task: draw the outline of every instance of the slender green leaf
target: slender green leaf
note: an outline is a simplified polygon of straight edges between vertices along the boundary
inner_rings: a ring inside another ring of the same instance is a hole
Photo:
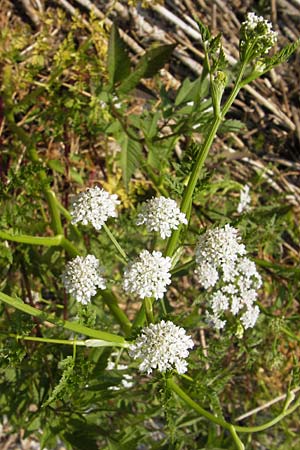
[[[141,59],[146,61],[146,70],[143,77],[145,78],[152,77],[163,67],[170,58],[173,51],[177,44],[165,44],[167,45],[162,45],[151,49],[146,52]]]
[[[123,93],[127,93],[133,89],[138,83],[142,78],[146,78],[154,76],[165,64],[169,59],[174,48],[175,48],[176,44],[168,44],[156,47],[149,50],[142,56],[135,69],[121,84],[117,92]]]
[[[120,138],[119,143],[121,147],[121,153],[120,162],[124,184],[127,186],[131,177],[134,173],[135,169],[139,167],[142,149],[140,143],[130,138],[126,134],[122,134],[121,139]]]
[[[130,60],[128,55],[126,51],[124,43],[120,36],[117,26],[114,24],[112,24],[108,47],[108,58],[107,63],[109,76],[110,80],[109,81],[111,87],[116,83],[125,79],[130,73]]]

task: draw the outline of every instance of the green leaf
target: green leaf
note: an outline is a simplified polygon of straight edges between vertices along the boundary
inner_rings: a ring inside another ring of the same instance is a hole
[[[0,259],[2,259],[4,260],[6,264],[10,265],[13,261],[13,255],[11,247],[6,244],[8,243],[0,243]]]
[[[281,50],[272,57],[270,58],[266,58],[264,61],[266,65],[266,69],[264,72],[271,70],[274,67],[287,61],[290,57],[297,49],[300,45],[300,38],[299,38],[294,42],[292,43],[287,45]]]
[[[113,86],[114,84],[127,78],[130,73],[130,60],[128,55],[125,49],[124,43],[120,36],[117,26],[114,24],[112,24],[108,47],[108,58],[107,62],[110,86]]]
[[[191,101],[195,101],[198,99],[199,93],[201,90],[202,84],[202,80],[201,78],[195,79],[197,80],[191,81],[186,78],[183,82],[177,94],[175,101],[175,105],[177,106],[185,102]]]
[[[177,44],[165,44],[167,45],[162,45],[151,49],[146,52],[141,59],[141,62],[146,60],[146,70],[143,76],[144,78],[148,78],[154,76],[165,64],[169,59],[173,51]]]
[[[241,86],[245,86],[254,80],[260,77],[278,65],[286,62],[290,57],[297,49],[300,45],[300,38],[293,43],[289,44],[273,56],[271,57],[266,57],[258,61],[249,75],[245,77],[242,81]]]
[[[147,139],[151,139],[155,137],[157,135],[158,123],[160,116],[161,115],[159,111],[157,111],[152,115],[150,115],[143,120],[141,122],[141,127],[144,134]]]
[[[212,39],[211,40],[210,44],[209,49],[212,55],[213,54],[214,54],[220,49],[221,45],[221,34],[220,32],[217,36]]]
[[[202,37],[203,42],[208,41],[211,39],[211,35],[210,31],[198,18],[194,18],[198,25],[199,30]]]
[[[147,61],[143,60],[144,61],[141,60],[136,67],[136,69],[123,81],[118,89],[118,93],[126,94],[127,93],[131,91],[139,82],[146,72],[147,66]]]
[[[229,132],[232,132],[237,133],[242,131],[246,131],[246,129],[247,129],[245,124],[239,120],[233,119],[228,119],[230,120],[225,120],[221,125],[219,129],[219,133],[221,134]]]
[[[135,170],[139,166],[141,155],[142,149],[140,143],[130,138],[125,134],[123,134],[118,142],[119,142],[122,150],[121,151],[120,163],[122,171],[123,180],[126,187],[128,185],[129,181]]]
[[[154,76],[165,64],[169,59],[174,48],[175,48],[176,44],[168,44],[164,45],[150,49],[142,56],[135,69],[121,84],[117,92],[123,93],[127,93],[135,87],[142,78],[148,78]]]
[[[61,161],[56,159],[50,159],[47,163],[48,167],[52,169],[52,170],[57,172],[63,174],[65,170],[65,168]]]
[[[70,179],[74,181],[82,186],[83,186],[85,182],[84,181],[82,177],[77,171],[75,168],[71,167],[70,170]]]
[[[41,437],[40,438],[40,445],[41,449],[43,449],[47,446],[48,448],[50,442],[51,444],[56,441],[56,439],[53,435],[51,427],[49,424],[45,423],[43,427],[43,433]]]

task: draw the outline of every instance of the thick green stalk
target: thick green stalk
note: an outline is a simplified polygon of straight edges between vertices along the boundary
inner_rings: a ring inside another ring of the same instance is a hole
[[[280,421],[285,417],[290,414],[294,412],[300,405],[300,398],[290,409],[289,406],[295,397],[294,393],[290,392],[287,394],[287,398],[283,409],[281,413],[277,416],[271,420],[263,424],[256,426],[250,426],[252,427],[234,425],[227,422],[221,418],[215,416],[211,413],[207,411],[190,398],[188,394],[181,389],[172,378],[168,378],[167,383],[168,387],[174,391],[185,403],[197,412],[212,422],[217,424],[226,429],[232,434],[234,427],[235,433],[253,433],[263,431],[273,426]]]
[[[53,236],[49,237],[41,237],[19,234],[21,235],[14,235],[7,232],[3,231],[0,230],[0,238],[9,241],[33,245],[38,245],[50,247],[55,246],[60,246],[61,244],[62,239],[62,235]]]
[[[184,392],[176,383],[173,378],[168,378],[167,383],[168,387],[172,390],[189,406],[197,412],[202,416],[206,418],[212,422],[217,424],[224,428],[229,430],[230,424],[229,424],[221,418],[217,417],[211,413],[207,411],[190,398],[189,395]]]
[[[73,243],[69,240],[63,236],[62,237],[61,242],[61,246],[63,247],[70,257],[75,257],[79,255],[80,255],[80,253]]]
[[[123,310],[120,309],[116,296],[110,291],[106,290],[102,290],[104,291],[101,291],[101,296],[103,301],[108,307],[115,318],[120,325],[124,332],[125,332],[126,336],[130,336],[132,326],[131,323],[126,315]]]
[[[60,246],[64,248],[71,257],[77,256],[79,253],[76,247],[67,239],[63,235],[59,235],[48,237],[33,236],[20,234],[21,235],[14,235],[4,231],[0,231],[0,238],[10,241],[27,244],[32,245],[40,245],[49,247],[56,246]]]
[[[47,321],[65,329],[97,339],[103,340],[109,342],[117,344],[125,344],[125,340],[123,337],[110,333],[98,330],[95,330],[75,322],[71,322],[60,319],[51,314],[46,313],[36,308],[30,306],[22,302],[22,300],[17,298],[13,298],[1,292],[0,293],[0,300],[9,305],[34,317],[38,318],[43,322]]]
[[[192,196],[202,168],[206,159],[218,129],[222,121],[221,117],[216,117],[204,142],[199,152],[191,173],[188,183],[184,192],[180,208],[183,213],[187,214],[190,207]],[[168,241],[165,256],[173,257],[172,256],[175,251],[180,234],[181,228],[182,227],[178,227],[172,234]]]
[[[208,133],[198,154],[195,162],[187,185],[184,192],[180,208],[182,212],[188,216],[194,191],[201,171],[218,130],[227,113],[238,94],[241,87],[241,82],[245,68],[245,64],[243,64],[240,69],[235,85],[230,95],[222,109],[220,115],[216,115]],[[171,257],[176,249],[177,243],[180,235],[181,227],[174,231],[168,241],[167,247],[165,255]]]
[[[148,324],[153,323],[154,321],[153,308],[152,303],[153,305],[153,299],[148,297],[145,297],[143,301],[143,303],[147,320]]]
[[[245,447],[243,443],[240,439],[238,435],[234,426],[232,425],[230,425],[229,430],[234,441],[238,450],[245,450]]]

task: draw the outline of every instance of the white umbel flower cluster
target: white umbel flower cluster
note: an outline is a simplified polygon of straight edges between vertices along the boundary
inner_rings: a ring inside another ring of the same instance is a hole
[[[243,22],[241,28],[241,42],[242,48],[244,43],[248,42],[252,44],[252,48],[258,56],[259,55],[268,53],[271,48],[273,47],[277,40],[278,33],[272,30],[272,24],[261,16],[257,16],[254,12],[249,12],[246,17],[246,21]]]
[[[145,224],[148,231],[155,231],[159,233],[163,239],[170,236],[172,231],[178,228],[180,224],[187,224],[187,219],[184,213],[182,213],[174,200],[173,199],[162,197],[153,198],[145,202],[142,206],[141,212],[138,215],[136,225],[141,225]]]
[[[126,292],[137,295],[141,298],[149,297],[153,297],[156,299],[161,299],[166,291],[166,286],[171,283],[171,276],[169,272],[171,268],[171,258],[167,257],[163,257],[161,252],[155,251],[151,254],[148,250],[143,250],[137,259],[128,265],[128,266],[124,273],[124,277],[123,286]]]
[[[88,255],[85,257],[78,256],[67,263],[65,271],[61,276],[64,285],[67,292],[73,296],[77,301],[83,304],[89,303],[91,299],[97,292],[97,288],[102,289],[106,288],[105,280],[102,276],[103,270],[100,266],[99,261],[94,255]]]
[[[91,223],[96,230],[100,230],[109,217],[117,217],[117,212],[116,207],[120,202],[116,194],[111,194],[96,185],[94,188],[90,188],[78,195],[74,200],[72,204],[71,216],[72,218],[72,224],[81,223],[84,225]]]
[[[143,329],[140,336],[136,340],[129,348],[129,354],[134,359],[139,359],[142,361],[139,366],[139,371],[150,373],[156,368],[160,372],[164,372],[175,368],[180,375],[187,371],[187,364],[186,359],[189,353],[189,349],[193,348],[194,344],[190,336],[186,336],[186,331],[182,328],[177,326],[172,322],[163,320],[157,324],[151,324]]]
[[[246,253],[245,246],[239,243],[240,238],[236,229],[227,224],[224,228],[218,228],[206,231],[203,235],[200,236],[195,250],[196,266],[197,264],[196,273],[201,283],[205,289],[215,286],[219,278],[219,270],[221,269],[223,273],[223,277],[224,281],[228,281],[231,277],[231,273],[234,269],[235,263],[238,257]]]
[[[222,329],[226,324],[226,320],[224,320],[224,313],[229,311],[233,316],[237,316],[242,323],[245,329],[250,328],[254,326],[259,314],[259,309],[255,302],[257,298],[257,291],[263,282],[256,268],[255,263],[245,256],[246,251],[244,245],[239,242],[238,231],[229,225],[224,226],[226,227],[207,231],[204,235],[200,236],[196,251],[196,261],[197,265],[196,272],[201,283],[205,289],[210,289],[209,302],[211,312],[207,314],[208,321],[212,323],[215,328]]]
[[[244,211],[248,211],[250,208],[251,199],[250,194],[250,187],[247,185],[246,185],[241,189],[240,194],[240,198],[239,203],[237,209],[237,211],[239,214],[243,212]]]

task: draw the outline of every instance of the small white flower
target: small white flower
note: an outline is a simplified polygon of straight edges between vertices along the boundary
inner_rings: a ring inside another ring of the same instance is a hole
[[[255,263],[248,258],[244,256],[246,252],[244,245],[239,242],[238,230],[228,225],[223,228],[218,228],[205,232],[199,239],[196,249],[196,262],[197,266],[195,272],[204,289],[210,289],[212,292],[208,299],[211,312],[207,313],[207,319],[215,328],[220,329],[225,326],[227,320],[222,320],[224,313],[229,312],[240,320],[245,328],[253,327],[257,319],[259,312],[259,308],[254,305],[257,299],[257,290],[261,287],[262,283],[261,277],[257,271]]]
[[[142,359],[138,369],[143,372],[151,373],[154,368],[161,372],[165,372],[174,368],[181,374],[187,371],[187,363],[185,359],[188,357],[189,349],[193,348],[194,344],[191,338],[186,335],[186,331],[182,328],[177,326],[172,322],[163,320],[157,324],[152,324],[142,329],[141,334],[129,348],[129,354],[134,359]]]
[[[72,203],[72,211],[71,209],[72,224],[81,223],[84,225],[91,223],[96,230],[100,230],[109,217],[117,217],[117,213],[116,206],[120,203],[116,194],[111,195],[103,189],[96,186],[94,188],[90,188],[78,195]]]
[[[240,239],[238,235],[238,230],[226,224],[224,228],[217,228],[207,231],[202,235],[199,238],[195,251],[196,264],[197,266],[195,271],[204,287],[214,286],[218,280],[217,272],[221,268],[227,281],[231,279],[234,274],[234,264],[238,257],[246,252],[244,245],[239,243]]]
[[[124,280],[123,285],[126,292],[137,295],[141,298],[150,297],[155,297],[155,299],[163,298],[163,296],[166,291],[166,286],[171,283],[171,276],[169,272],[171,268],[171,258],[167,257],[163,257],[161,252],[155,251],[151,254],[148,250],[143,250],[137,259],[130,264],[128,266],[124,273]]]
[[[243,324],[245,328],[253,327],[259,314],[259,308],[253,305],[257,299],[257,291],[260,287],[262,283],[261,278],[257,270],[254,262],[245,257],[241,257],[236,260],[234,269],[232,273],[234,273],[230,283],[227,283],[213,292],[209,299],[210,307],[213,313],[209,315],[210,320],[216,328],[221,328],[220,325],[221,324],[220,317],[226,310],[231,312],[235,316],[239,315],[239,319]]]
[[[212,296],[210,300],[211,304],[211,307],[215,315],[217,315],[228,309],[229,305],[229,301],[226,295],[224,294],[219,290],[220,291],[216,291]]]
[[[222,320],[216,315],[206,312],[206,321],[213,327],[219,330],[224,328],[226,324],[226,320]]]
[[[102,277],[103,269],[99,266],[99,261],[94,255],[87,255],[85,258],[78,256],[67,263],[65,271],[61,276],[64,285],[67,292],[73,296],[77,301],[83,304],[89,303],[92,296],[96,295],[97,289],[106,289],[106,284],[104,278]]]
[[[241,319],[240,319],[243,324],[245,329],[249,328],[253,328],[256,322],[260,312],[258,307],[256,304],[256,306],[248,308],[246,312],[241,316]]]
[[[278,33],[272,30],[272,24],[261,16],[257,16],[254,12],[248,12],[246,19],[242,24],[241,30],[243,39],[245,40],[252,41],[257,49],[258,53],[267,53],[273,47],[277,40]]]
[[[137,221],[137,225],[145,224],[148,231],[158,231],[163,239],[170,236],[172,231],[178,228],[180,224],[187,224],[187,219],[184,213],[182,213],[174,200],[160,196],[162,197],[153,198],[145,202],[142,206],[141,212],[138,214]]]
[[[240,194],[240,200],[237,208],[237,212],[240,213],[243,211],[246,211],[250,209],[249,204],[250,206],[251,200],[251,198],[249,193],[250,191],[250,189],[248,185],[245,185],[243,189],[241,189]]]
[[[219,278],[219,274],[218,271],[215,266],[208,264],[204,263],[195,268],[195,272],[199,281],[204,288],[207,289],[214,286],[217,282]]]

